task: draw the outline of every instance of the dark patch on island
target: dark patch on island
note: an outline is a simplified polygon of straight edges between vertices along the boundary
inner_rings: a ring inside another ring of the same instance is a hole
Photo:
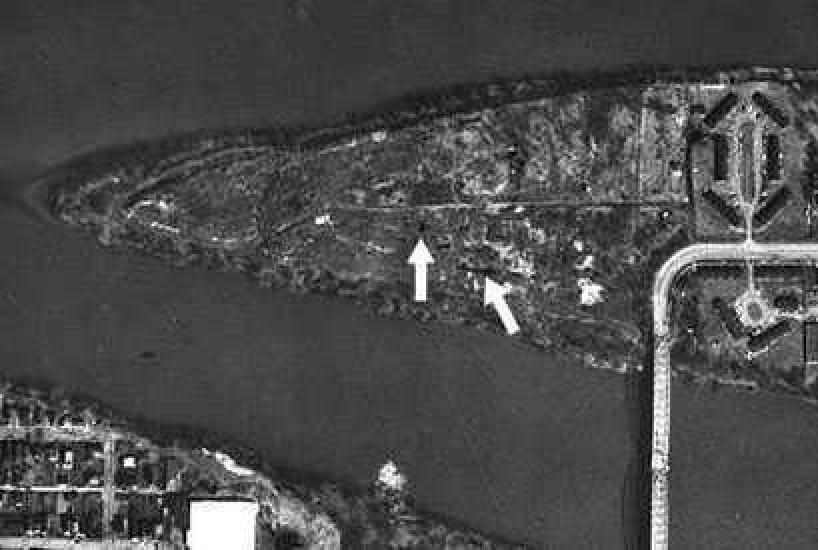
[[[777,339],[791,332],[794,328],[792,321],[787,318],[777,322],[768,328],[756,333],[751,334],[748,339],[747,346],[752,351],[758,351],[764,348]]]
[[[738,211],[727,203],[720,195],[711,189],[708,189],[702,193],[702,198],[729,222],[733,227],[738,227],[742,224],[742,219]]]
[[[705,117],[703,122],[708,127],[713,128],[735,107],[739,100],[739,98],[737,94],[731,92],[718,102]]]
[[[770,197],[767,200],[754,214],[753,221],[756,226],[763,226],[772,221],[779,212],[788,204],[792,197],[792,193],[787,186],[782,186]]]
[[[757,104],[765,114],[766,114],[783,129],[789,125],[789,118],[765,95],[760,92],[755,92],[752,96],[753,102]]]

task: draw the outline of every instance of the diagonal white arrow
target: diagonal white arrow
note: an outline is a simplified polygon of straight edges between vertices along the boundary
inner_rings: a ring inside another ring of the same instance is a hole
[[[484,302],[484,306],[492,305],[497,312],[508,334],[513,335],[519,331],[519,327],[508,305],[505,300],[505,296],[509,290],[500,285],[490,278],[486,277],[485,281]]]
[[[408,263],[414,265],[415,271],[415,301],[424,302],[427,300],[427,265],[435,261],[421,238],[416,245],[408,260]]]

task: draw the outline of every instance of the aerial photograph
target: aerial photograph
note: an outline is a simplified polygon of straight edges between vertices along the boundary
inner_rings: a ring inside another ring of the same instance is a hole
[[[808,2],[717,1],[375,0],[10,1],[0,10],[0,549],[174,550],[395,549],[739,550],[818,549],[818,10]]]

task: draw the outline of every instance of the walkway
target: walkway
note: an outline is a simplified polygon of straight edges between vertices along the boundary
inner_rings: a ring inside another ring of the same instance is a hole
[[[670,331],[669,298],[671,287],[681,273],[700,262],[717,261],[730,261],[774,263],[779,261],[798,262],[818,262],[818,243],[760,243],[748,240],[741,243],[701,243],[692,245],[677,252],[661,267],[656,276],[652,295],[654,322],[653,439],[651,454],[652,486],[651,504],[650,545],[651,550],[664,550],[668,548],[668,535],[669,505],[668,498],[670,429],[670,383],[671,375],[670,354],[671,338]]]

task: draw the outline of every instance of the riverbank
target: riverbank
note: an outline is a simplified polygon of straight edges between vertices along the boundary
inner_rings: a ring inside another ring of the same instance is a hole
[[[88,235],[36,224],[21,214],[6,211],[0,219],[0,289],[0,358],[9,375],[37,377],[121,406],[124,410],[171,422],[195,423],[235,436],[274,462],[361,486],[388,457],[403,465],[415,488],[418,505],[485,531],[541,547],[572,548],[593,547],[632,537],[640,519],[633,464],[644,423],[638,397],[621,375],[577,368],[504,337],[436,325],[424,328],[410,321],[377,319],[347,303],[256,288],[239,274],[174,269],[152,259],[101,248]],[[810,458],[818,449],[818,424],[814,410],[793,401],[674,385],[672,536],[680,547],[809,548],[818,540],[811,518],[818,507],[818,469]]]

